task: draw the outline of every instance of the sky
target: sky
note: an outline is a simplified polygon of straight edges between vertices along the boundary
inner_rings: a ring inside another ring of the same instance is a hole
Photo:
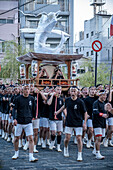
[[[75,26],[74,24],[75,29],[74,27],[75,33],[75,41],[78,41],[79,36],[79,32],[84,30],[84,21],[93,18],[93,8],[94,7],[90,6],[90,0],[74,0],[75,2],[75,14],[74,12],[75,19]],[[106,0],[106,4],[103,7],[103,9],[108,11],[109,14],[113,14],[113,0]]]

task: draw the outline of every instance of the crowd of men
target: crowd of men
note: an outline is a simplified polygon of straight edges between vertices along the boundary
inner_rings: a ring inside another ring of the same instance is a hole
[[[52,88],[46,87],[40,91],[32,85],[5,85],[0,82],[0,130],[1,140],[4,139],[14,144],[15,153],[12,159],[17,159],[19,156],[19,149],[21,146],[25,150],[29,149],[29,161],[34,162],[39,160],[33,156],[33,152],[38,153],[37,145],[41,145],[44,150],[48,144],[51,151],[55,148],[55,141],[57,144],[57,151],[62,152],[60,147],[62,134],[65,134],[64,143],[64,156],[69,158],[69,152],[68,148],[70,139],[74,134],[74,142],[78,147],[78,152],[77,161],[83,161],[82,152],[83,144],[85,144],[88,149],[92,147],[94,148],[92,154],[96,155],[96,159],[102,159],[106,158],[100,153],[100,145],[102,144],[106,147],[111,146],[113,147],[112,139],[113,127],[113,111],[112,107],[113,103],[112,96],[112,88],[109,94],[109,85],[105,85],[105,87],[101,84],[95,86],[79,88],[75,86],[70,87],[67,98],[62,95],[62,86],[50,87]]]

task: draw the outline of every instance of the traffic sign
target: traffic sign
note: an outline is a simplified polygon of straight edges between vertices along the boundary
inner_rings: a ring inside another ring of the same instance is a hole
[[[97,52],[101,51],[102,47],[102,43],[98,40],[95,40],[92,44],[92,49],[96,52]]]

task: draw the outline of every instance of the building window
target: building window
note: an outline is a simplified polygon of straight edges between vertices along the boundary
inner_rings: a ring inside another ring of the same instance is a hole
[[[80,53],[81,51],[81,46],[80,48]]]
[[[5,51],[5,43],[4,42],[0,42],[0,53],[6,52]]]
[[[0,25],[1,23],[4,24],[13,24],[13,19],[0,19]]]
[[[47,0],[47,4],[58,4],[58,0]]]
[[[12,24],[13,24],[13,20],[9,19],[7,19],[7,23]]]
[[[84,50],[84,45],[83,47],[83,52]]]
[[[34,50],[34,43],[31,43],[29,44],[30,50]]]
[[[25,11],[31,11],[35,10],[35,1],[34,1],[32,2],[31,2],[25,5]],[[31,0],[26,0],[26,2],[29,2]]]
[[[68,31],[68,27],[67,20],[63,20],[65,21],[58,21],[56,25],[56,27],[63,31],[69,32]]]
[[[95,35],[94,34],[93,30],[91,33],[91,36]]]
[[[77,69],[77,74],[81,74],[85,73],[85,69]]]
[[[89,52],[86,52],[86,56],[89,56]]]
[[[37,0],[37,2],[36,0],[37,4],[43,4],[45,2],[42,0]]]
[[[38,26],[39,21],[31,20],[26,20],[26,27],[31,28],[37,28]]]
[[[6,19],[0,19],[0,23],[6,24]]]
[[[78,54],[78,49],[76,49],[76,53]]]
[[[37,28],[37,22],[35,21],[30,21],[30,28]]]
[[[91,54],[92,55],[94,55],[94,51],[92,49]]]
[[[89,38],[89,34],[87,32],[86,37],[87,38]]]

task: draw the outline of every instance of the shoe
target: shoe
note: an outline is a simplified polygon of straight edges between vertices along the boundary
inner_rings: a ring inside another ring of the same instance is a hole
[[[34,145],[34,151],[32,152],[37,153],[38,153],[38,150],[36,149],[36,145]]]
[[[23,148],[23,150],[27,151],[25,150],[27,150],[29,146],[29,142],[27,141]]]
[[[103,156],[99,153],[96,153],[96,159],[100,160],[105,159],[105,156]]]
[[[53,150],[54,146],[54,143],[56,142],[52,141],[51,142],[49,146],[49,149],[52,150]]]
[[[22,139],[22,145],[24,148],[25,144],[25,139]]]
[[[8,136],[8,133],[6,133],[4,137],[4,140],[7,140]]]
[[[93,149],[92,154],[96,156],[96,151],[97,150]]]
[[[108,145],[112,147],[113,147],[113,145],[112,140],[109,140]]]
[[[108,139],[106,137],[103,142],[104,146],[104,147],[108,147]]]
[[[82,152],[78,152],[78,156],[77,161],[81,162],[83,160],[82,157]]]
[[[19,143],[18,147],[21,148],[22,146],[22,141],[23,140],[19,139]]]
[[[103,141],[99,144],[102,145],[103,145]]]
[[[10,142],[11,140],[11,138],[9,136],[7,139],[7,142]]]
[[[86,147],[89,149],[91,146],[91,140],[88,140],[86,144]]]
[[[14,160],[16,160],[18,157],[16,154],[11,158]]]
[[[69,157],[68,147],[66,147],[68,148],[64,147],[64,157]]]
[[[50,145],[50,141],[48,139],[47,141],[47,145],[49,146]]]
[[[2,138],[4,138],[5,134],[3,130],[2,131]]]
[[[29,160],[30,162],[34,162],[38,161],[38,159],[34,157],[30,157]]]
[[[39,138],[38,145],[39,146],[41,146],[41,138]]]
[[[43,140],[42,147],[44,150],[46,147],[46,142],[47,141]]]
[[[91,143],[90,148],[94,148],[94,147]]]
[[[51,150],[53,150],[53,147],[50,143],[49,148]]]
[[[62,152],[62,150],[60,148],[60,144],[57,144],[57,150],[58,152]]]
[[[14,143],[14,136],[12,136],[12,143]]]
[[[83,144],[86,145],[86,143],[83,137]]]
[[[15,151],[15,153],[13,157],[11,158],[15,160],[19,157],[19,151]]]
[[[77,140],[75,135],[74,140],[74,144],[77,144]]]

